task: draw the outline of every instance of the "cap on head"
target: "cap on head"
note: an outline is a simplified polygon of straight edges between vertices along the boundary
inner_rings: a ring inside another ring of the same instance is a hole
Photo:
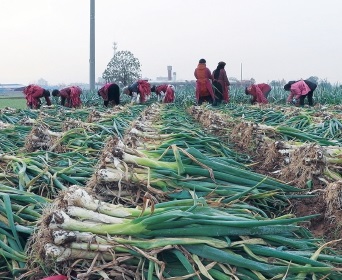
[[[199,63],[206,63],[206,60],[202,58],[202,59],[199,60]]]
[[[223,66],[227,65],[226,64],[225,62],[221,61],[218,63],[218,65]]]
[[[291,89],[291,85],[295,83],[295,81],[289,81],[288,83],[284,85],[284,89],[285,91],[289,91]]]

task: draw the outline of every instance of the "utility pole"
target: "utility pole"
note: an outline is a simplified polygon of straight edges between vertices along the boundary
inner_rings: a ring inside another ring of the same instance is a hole
[[[243,77],[242,72],[242,62],[241,65],[240,70],[241,68],[240,72],[241,70],[240,77],[240,81],[242,82]]]
[[[114,42],[113,45],[113,51],[114,49],[113,58],[117,52],[117,47],[118,49],[117,44],[117,42]]]
[[[89,80],[90,90],[95,90],[95,0],[90,0],[90,46],[89,71]]]

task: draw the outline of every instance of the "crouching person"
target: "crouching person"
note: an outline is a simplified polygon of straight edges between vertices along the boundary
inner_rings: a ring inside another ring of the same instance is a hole
[[[267,104],[268,102],[267,98],[272,89],[271,86],[265,83],[261,83],[259,84],[254,84],[250,86],[245,88],[245,94],[247,95],[251,95],[251,99],[250,101],[252,105],[257,104],[255,103],[263,104]]]
[[[102,97],[104,101],[104,106],[107,107],[108,107],[109,103],[112,106],[119,105],[120,103],[120,90],[119,86],[115,83],[108,83],[98,90],[98,95]]]
[[[135,103],[139,104],[140,103],[144,103],[150,99],[151,89],[150,85],[147,80],[138,80],[138,81],[134,83],[129,86],[127,86],[123,89],[123,93],[130,96],[131,98],[131,103]]]
[[[52,91],[52,95],[55,97],[60,97],[61,99],[61,105],[66,107],[73,108],[79,108],[82,104],[81,98],[82,90],[80,87],[76,86],[72,86],[58,90],[56,89]]]
[[[163,84],[163,85],[156,86],[152,86],[151,91],[156,93],[158,102],[167,103],[173,103],[175,100],[175,87],[172,85]]]
[[[50,92],[47,90],[37,85],[30,84],[23,91],[24,94],[27,102],[27,106],[32,109],[38,109],[40,108],[42,104],[40,99],[44,96],[47,105],[49,106],[52,104],[50,98]]]
[[[301,80],[297,81],[290,81],[284,86],[284,90],[286,91],[290,91],[290,93],[287,99],[287,103],[292,104],[303,107],[305,98],[307,97],[309,105],[309,106],[313,106],[313,94],[316,88],[317,88],[317,84],[314,83],[308,80]]]

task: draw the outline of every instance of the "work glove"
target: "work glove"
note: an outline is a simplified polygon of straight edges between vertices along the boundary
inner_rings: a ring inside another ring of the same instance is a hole
[[[137,95],[139,95],[135,92],[133,92],[131,98],[131,103],[136,103],[137,101]]]
[[[296,98],[293,98],[291,102],[292,105],[296,105],[298,102]]]
[[[160,100],[158,101],[164,102],[165,97],[165,93],[162,91],[161,90],[160,96]]]

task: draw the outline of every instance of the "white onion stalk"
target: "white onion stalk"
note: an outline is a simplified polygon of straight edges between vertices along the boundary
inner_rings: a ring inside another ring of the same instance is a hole
[[[93,222],[103,223],[110,224],[118,224],[122,223],[122,219],[120,218],[109,216],[104,214],[98,213],[94,211],[85,209],[80,207],[72,206],[68,206],[66,210],[66,213],[72,217],[76,217],[85,220]]]
[[[92,260],[97,257],[99,253],[95,251],[89,251],[76,249],[66,248],[54,245],[54,244],[49,243],[44,246],[46,256],[48,257],[52,257],[56,262],[61,262],[66,261],[72,259],[88,259]],[[107,261],[113,260],[113,254],[109,253],[102,253],[100,257]]]
[[[52,232],[52,235],[54,242],[55,245],[60,245],[68,243],[77,242],[91,242],[101,244],[105,244],[107,240],[97,235],[91,234],[92,233],[73,231],[57,230]]]
[[[123,218],[131,216],[139,217],[143,212],[139,209],[130,208],[126,208],[122,205],[118,204],[112,204],[100,201],[92,197],[83,189],[78,186],[74,185],[69,187],[69,191],[64,195],[64,199],[68,204],[70,206],[76,206],[101,213],[109,216]],[[151,209],[145,209],[144,213],[149,214],[151,213]]]
[[[42,131],[44,135],[58,137],[62,137],[64,133],[60,132],[54,132],[48,129],[46,129]]]
[[[124,176],[124,175],[123,171],[116,169],[111,169],[107,168],[105,169],[101,169],[97,170],[95,174],[98,181],[103,182],[118,182],[122,180]]]
[[[157,128],[156,130],[153,126],[152,128],[153,123],[150,121],[147,121],[143,122],[137,122],[134,124],[134,128],[135,127],[139,130],[143,131],[144,132],[152,132],[157,133]]]
[[[129,173],[123,171],[119,169],[105,168],[107,169],[100,169],[96,171],[96,175],[98,182],[118,182],[122,181],[127,182],[147,182],[148,180],[148,174],[147,170],[144,169],[134,168],[134,171]]]
[[[38,121],[29,117],[25,118],[19,123],[27,125],[36,124],[37,122]]]
[[[63,211],[57,211],[51,214],[51,220],[49,226],[52,229],[61,229],[74,230],[85,231],[89,231],[89,228],[95,227],[99,225],[99,223],[87,221],[82,222],[74,219],[70,217]]]
[[[15,127],[11,124],[2,122],[1,120],[0,122],[0,129],[5,129],[11,127]]]
[[[226,241],[208,237],[198,237],[194,238],[186,237],[179,237],[173,238],[167,237],[148,239],[130,238],[124,238],[113,236],[106,236],[106,238],[89,233],[74,232],[70,232],[59,230],[52,233],[55,245],[67,244],[68,247],[76,249],[106,251],[113,249],[123,251],[122,245],[131,245],[143,249],[150,249],[172,245],[202,244],[206,244],[218,248],[226,248],[230,245]]]
[[[135,129],[137,128],[132,128],[129,133],[140,137],[151,139],[167,139],[171,137],[173,135],[171,134],[158,134],[155,132],[151,133],[143,132],[139,130]]]
[[[127,153],[123,152],[122,156],[122,160],[127,163],[132,163],[137,165],[149,167],[154,168],[154,167],[163,168],[163,167],[166,168],[176,170],[178,170],[178,167],[176,162],[167,162],[159,161],[154,159],[146,158],[142,158],[137,156],[131,155]]]
[[[96,251],[103,252],[108,252],[111,250],[115,250],[115,247],[116,249],[118,245],[101,244],[77,243],[74,242],[69,245],[71,249],[84,250]]]
[[[127,235],[140,234],[146,232],[146,225],[138,223],[133,223],[132,220],[121,218],[123,223],[115,224],[105,224],[97,223],[86,221],[81,221],[74,219],[70,217],[63,211],[56,211],[50,214],[50,219],[49,228],[53,230],[58,230],[63,229],[69,231],[91,232],[91,233],[104,235],[109,234],[119,234]]]

